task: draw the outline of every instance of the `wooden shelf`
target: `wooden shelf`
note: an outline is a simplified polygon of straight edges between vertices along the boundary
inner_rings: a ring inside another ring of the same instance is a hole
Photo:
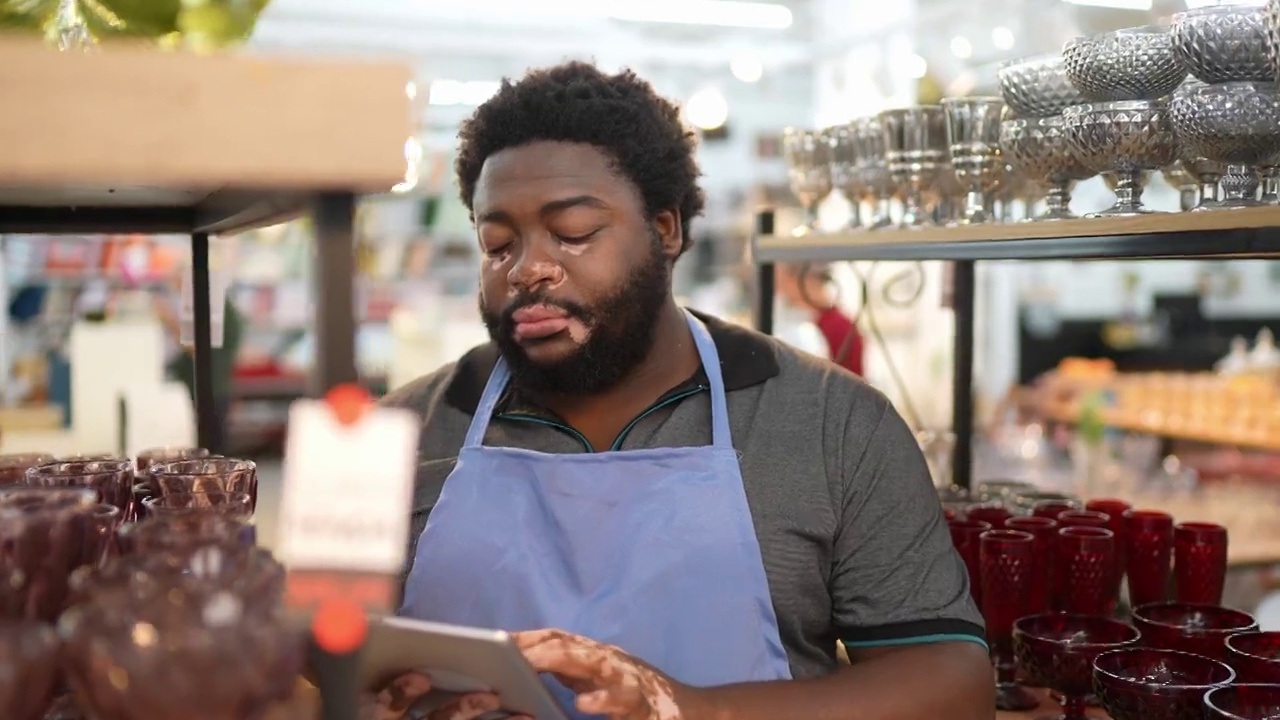
[[[1116,412],[1104,410],[1101,414],[1102,422],[1106,427],[1123,431],[1156,436],[1176,440],[1276,452],[1280,452],[1280,437],[1270,436],[1246,436],[1227,427],[1212,431],[1204,429],[1176,429],[1150,423],[1145,423]],[[1048,408],[1044,412],[1046,419],[1068,424],[1078,424],[1080,417],[1079,408],[1064,407]]]
[[[1176,213],[1156,213],[1145,216],[901,229],[861,230],[800,236],[761,236],[753,239],[756,262],[828,262],[858,260],[937,260],[1147,258],[1208,256],[1227,257],[1254,257],[1280,254],[1280,205],[1247,209]]]
[[[92,52],[58,52],[28,38],[0,37],[0,96],[13,99],[0,116],[0,232],[81,232],[104,231],[167,232],[229,232],[283,220],[304,210],[318,194],[329,191],[362,194],[386,192],[406,176],[405,142],[415,131],[407,89],[411,68],[400,63],[300,59],[245,55],[200,56],[131,45],[106,45]]]

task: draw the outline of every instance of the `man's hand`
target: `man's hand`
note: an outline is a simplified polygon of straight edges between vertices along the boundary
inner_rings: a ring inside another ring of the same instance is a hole
[[[697,690],[681,685],[654,668],[614,647],[559,630],[541,630],[514,634],[515,640],[527,659],[537,671],[552,674],[566,686],[578,694],[576,705],[584,713],[605,715],[612,720],[693,720],[695,714],[692,709],[697,703]]]
[[[375,695],[365,696],[361,709],[361,720],[404,720],[412,706],[432,691],[430,676],[417,672],[409,672],[395,679]],[[425,716],[427,720],[472,720],[501,709],[498,697],[491,693],[471,693],[452,698],[433,709]],[[531,720],[522,716],[514,716],[509,720]]]

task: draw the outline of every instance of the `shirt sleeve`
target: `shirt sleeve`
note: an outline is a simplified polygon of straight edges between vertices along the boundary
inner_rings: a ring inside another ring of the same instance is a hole
[[[965,641],[986,645],[981,615],[970,597],[968,575],[962,560],[955,550],[926,464],[909,427],[888,403],[871,436],[848,439],[849,447],[862,447],[860,457],[850,458],[836,543],[831,587],[834,619],[842,641],[850,648]]]

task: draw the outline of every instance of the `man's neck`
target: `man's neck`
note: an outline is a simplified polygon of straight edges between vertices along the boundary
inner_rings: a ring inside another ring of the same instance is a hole
[[[539,403],[585,434],[597,448],[612,442],[625,425],[655,402],[666,392],[695,373],[700,363],[698,352],[683,312],[672,299],[663,305],[655,328],[653,344],[645,358],[617,384],[599,393],[587,396],[544,395],[536,398]]]

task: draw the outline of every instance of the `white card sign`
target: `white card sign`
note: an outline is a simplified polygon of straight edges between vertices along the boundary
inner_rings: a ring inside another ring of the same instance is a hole
[[[406,542],[409,526],[419,431],[417,416],[406,410],[371,407],[352,423],[341,422],[327,401],[301,400],[292,404],[289,416],[277,550],[281,560],[291,570],[324,570],[371,573],[399,573],[406,559]]]

